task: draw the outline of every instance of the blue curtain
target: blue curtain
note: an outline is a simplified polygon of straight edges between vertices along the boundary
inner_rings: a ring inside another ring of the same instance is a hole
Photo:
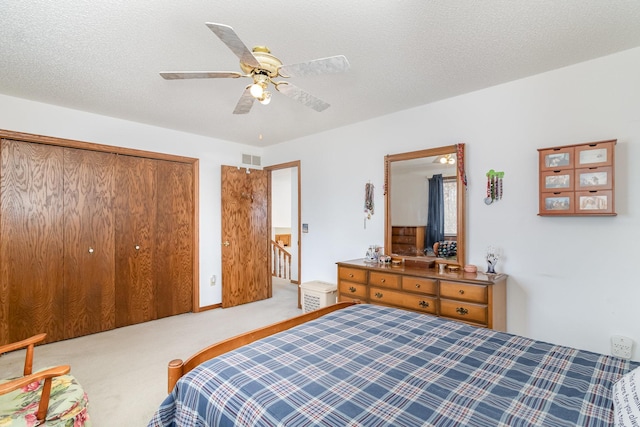
[[[432,250],[433,244],[444,240],[444,202],[443,179],[442,174],[437,174],[429,179],[428,193],[428,216],[427,231],[425,239],[425,249]]]

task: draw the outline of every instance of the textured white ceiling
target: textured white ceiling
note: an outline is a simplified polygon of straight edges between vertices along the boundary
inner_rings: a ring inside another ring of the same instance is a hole
[[[0,9],[0,93],[4,94],[251,145],[264,146],[335,128],[639,46],[640,42],[640,0],[332,0],[326,1],[138,0],[5,0]],[[332,105],[320,114],[276,92],[269,106],[256,103],[248,115],[231,114],[248,79],[222,79],[167,81],[158,76],[160,71],[239,71],[238,58],[205,26],[205,21],[231,25],[247,46],[267,45],[286,65],[343,53],[352,64],[348,73],[292,78],[291,82]]]

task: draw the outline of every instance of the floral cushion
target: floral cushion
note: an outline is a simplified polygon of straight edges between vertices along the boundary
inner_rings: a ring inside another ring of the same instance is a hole
[[[49,405],[46,420],[42,425],[46,426],[67,427],[87,427],[91,425],[87,411],[88,399],[86,394],[73,376],[69,375],[65,375],[52,378],[52,384]],[[0,427],[31,427],[39,425],[36,417],[42,388],[44,380],[34,382],[27,386],[0,396]]]

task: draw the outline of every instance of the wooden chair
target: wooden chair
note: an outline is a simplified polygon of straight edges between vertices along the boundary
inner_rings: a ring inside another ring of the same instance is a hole
[[[0,355],[9,352],[26,348],[23,376],[9,379],[0,379],[0,425],[23,426],[33,426],[37,425],[52,426],[64,426],[70,424],[76,426],[90,426],[89,417],[87,412],[88,400],[86,394],[73,376],[69,375],[70,365],[57,366],[33,373],[33,360],[35,344],[42,342],[47,336],[43,333],[18,342],[0,346]]]

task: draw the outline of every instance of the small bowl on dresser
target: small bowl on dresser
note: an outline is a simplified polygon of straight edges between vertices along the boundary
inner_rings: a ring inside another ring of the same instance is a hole
[[[477,271],[477,266],[473,265],[465,265],[464,267],[464,271],[470,273],[476,273]]]

